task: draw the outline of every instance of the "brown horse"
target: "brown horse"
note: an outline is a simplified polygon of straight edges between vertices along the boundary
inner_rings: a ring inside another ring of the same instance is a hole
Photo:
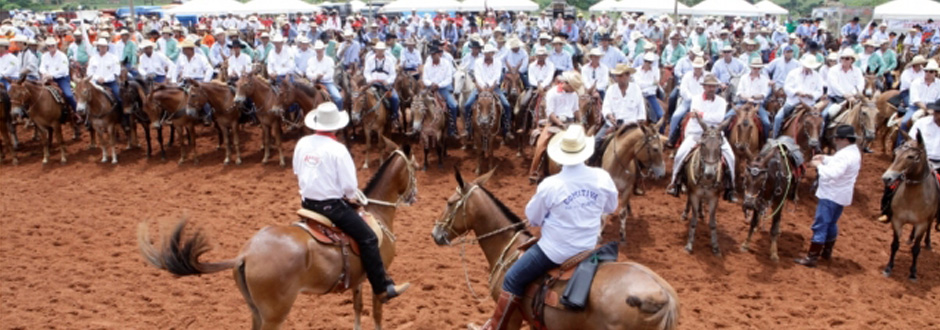
[[[389,111],[385,106],[383,101],[387,94],[381,95],[369,85],[360,85],[364,87],[354,90],[350,99],[354,100],[351,112],[351,120],[354,125],[361,123],[365,137],[366,147],[362,168],[365,169],[369,167],[370,154],[372,151],[372,135],[376,135],[380,149],[384,149],[386,140],[384,135],[389,117]]]
[[[144,112],[144,103],[148,94],[150,89],[147,83],[143,80],[127,79],[122,84],[120,95],[122,100],[124,115],[128,117],[130,130],[127,147],[128,150],[133,147],[140,148],[140,144],[137,137],[137,123],[141,125],[144,131],[147,144],[147,157],[150,157],[152,150],[149,120]]]
[[[780,86],[779,88],[773,88],[771,94],[765,104],[765,109],[770,117],[772,117],[781,109],[785,106],[787,97],[784,89]]]
[[[63,111],[67,106],[64,101],[64,97],[60,97],[63,101],[62,103],[58,102],[51,89],[38,83],[22,79],[12,83],[9,90],[9,95],[12,115],[27,117],[36,125],[43,147],[43,164],[48,164],[53,135],[56,139],[59,146],[61,156],[59,161],[63,164],[67,162],[62,132],[62,121]]]
[[[446,125],[446,115],[445,110],[441,103],[435,99],[436,92],[429,89],[424,89],[416,96],[412,106],[414,117],[412,123],[414,132],[418,134],[424,153],[423,170],[427,170],[429,157],[428,153],[431,148],[435,148],[438,154],[438,168],[443,168],[443,160],[446,154],[446,146],[444,142],[444,132]]]
[[[810,158],[814,155],[820,153],[822,147],[820,134],[823,123],[823,119],[821,113],[828,103],[824,101],[819,103],[814,108],[801,103],[797,105],[792,114],[782,126],[781,136],[789,136],[798,144],[803,155]]]
[[[509,105],[514,106],[521,102],[522,97],[525,92],[525,88],[521,78],[521,74],[517,72],[511,72],[507,71],[504,75],[503,81],[501,83],[500,87],[507,99]]]
[[[94,146],[94,137],[97,135],[100,140],[100,146],[102,153],[101,163],[108,162],[108,157],[107,150],[110,149],[111,153],[111,164],[118,164],[115,145],[116,139],[116,129],[120,123],[120,118],[122,109],[116,109],[115,102],[106,87],[99,86],[93,83],[90,78],[84,78],[77,82],[74,95],[77,103],[76,112],[90,122],[93,128],[92,137],[92,143]],[[107,141],[107,149],[105,144]]]
[[[862,138],[855,141],[859,148],[869,152],[869,145],[875,138],[875,134],[877,127],[878,111],[874,103],[868,98],[863,96],[855,102],[846,102],[843,106],[843,111],[832,120],[832,124],[826,129],[826,136],[829,137],[834,135],[835,128],[840,124],[846,124],[854,127],[856,132],[863,132]],[[826,142],[832,149],[831,140],[827,139]]]
[[[213,113],[213,119],[221,132],[222,138],[220,142],[225,148],[225,157],[223,164],[228,166],[231,162],[231,156],[233,148],[235,155],[235,162],[238,166],[242,163],[240,151],[240,146],[238,125],[241,114],[241,108],[233,101],[235,93],[231,87],[223,83],[218,82],[200,83],[192,80],[186,108],[186,112],[195,113],[202,109],[207,102],[215,111]]]
[[[586,133],[589,135],[593,135],[604,123],[601,112],[602,108],[602,101],[599,96],[594,95],[593,91],[588,91],[581,95],[580,95],[578,100],[579,104],[579,110],[581,113],[581,121]]]
[[[234,97],[234,103],[241,104],[250,97],[256,109],[256,114],[262,126],[262,146],[264,153],[262,164],[266,164],[270,157],[270,152],[272,145],[272,137],[274,145],[277,149],[279,160],[279,165],[283,167],[286,166],[281,140],[282,140],[282,132],[281,123],[284,111],[277,99],[278,98],[271,85],[266,81],[253,74],[241,76],[236,83],[236,93]]]
[[[736,161],[736,173],[743,173],[743,169],[754,160],[760,150],[762,142],[760,139],[760,129],[769,129],[760,127],[760,122],[757,117],[758,107],[749,102],[737,107],[734,123],[731,125],[731,129],[728,141],[734,152]]]
[[[780,223],[782,216],[782,209],[788,199],[795,199],[798,185],[800,179],[797,174],[797,170],[801,164],[797,163],[798,159],[802,159],[799,148],[790,137],[784,136],[779,139],[770,141],[759,153],[746,170],[739,172],[744,178],[744,199],[742,205],[745,219],[750,225],[747,237],[741,246],[742,251],[748,251],[751,239],[758,225],[765,219],[765,212],[770,208],[772,220],[771,232],[770,258],[774,261],[779,261],[777,245],[777,240],[780,234]]]
[[[404,114],[406,109],[412,109],[416,96],[422,88],[417,79],[410,73],[399,68],[399,71],[393,84],[393,88],[398,92],[400,103],[399,107],[402,111]],[[406,120],[405,124],[407,125],[407,116],[401,116],[401,120]],[[406,125],[402,125],[403,130]]]
[[[298,82],[292,83],[285,79],[281,83],[277,85],[278,89],[277,98],[282,109],[289,109],[291,105],[297,104],[302,111],[293,118],[283,118],[288,125],[288,129],[295,129],[303,125],[302,121],[305,114],[311,111],[320,104],[331,101],[325,89],[318,86],[312,86]]]
[[[676,81],[674,77],[674,68],[671,66],[662,66],[660,74],[660,80],[659,84],[663,89],[663,101],[668,101],[668,97],[676,86]],[[666,110],[665,106],[663,109]]]
[[[544,307],[543,320],[548,329],[656,329],[665,330],[678,328],[679,300],[675,290],[657,274],[643,265],[631,262],[607,262],[599,265],[591,285],[590,294],[584,311],[573,311],[558,307]],[[471,241],[479,243],[489,264],[490,274],[488,281],[491,299],[497,299],[506,272],[521,254],[519,247],[533,236],[522,228],[526,223],[520,219],[487,190],[482,186],[492,175],[492,171],[471,182],[464,182],[460,174],[456,172],[457,192],[447,199],[447,207],[439,220],[435,222],[432,234],[435,243],[441,246],[450,245],[468,232],[473,232],[476,238]],[[523,318],[533,324],[532,297],[524,297],[517,314],[506,316],[509,321],[506,329],[520,329]]]
[[[0,88],[0,165],[4,159],[4,155],[6,151],[10,152],[12,164],[17,165],[18,161],[12,142],[12,134],[10,134],[10,128],[12,124],[11,105],[10,99],[5,88]]]
[[[161,149],[161,159],[166,160],[162,129],[164,125],[170,126],[170,144],[172,144],[173,132],[178,130],[180,134],[180,158],[177,164],[182,164],[187,154],[183,139],[184,133],[188,138],[188,143],[193,162],[198,164],[198,159],[195,150],[195,123],[201,121],[194,113],[185,111],[187,98],[186,92],[178,87],[167,85],[157,85],[151,92],[144,103],[144,111],[147,115],[152,127],[156,129],[158,142]]]
[[[900,94],[900,90],[889,90],[880,94],[875,100],[875,105],[878,111],[876,136],[881,135],[881,142],[883,149],[883,153],[887,154],[893,147],[898,128],[897,125],[888,127],[889,120],[896,119],[897,109],[894,105],[889,102],[892,98],[896,98]]]
[[[916,281],[916,265],[920,250],[920,244],[931,223],[937,220],[940,202],[940,187],[937,179],[929,164],[922,136],[918,133],[916,137],[912,139],[906,132],[900,131],[907,141],[895,151],[896,155],[892,164],[883,175],[882,179],[886,186],[898,185],[891,200],[893,237],[889,262],[884,271],[884,276],[890,276],[894,265],[894,260],[900,245],[899,241],[904,224],[910,224],[914,226],[914,240],[912,248],[912,262],[910,270],[909,280]],[[937,230],[940,230],[939,222]]]
[[[663,139],[658,133],[658,126],[636,125],[626,125],[607,135],[606,147],[601,151],[594,151],[603,153],[599,164],[590,165],[598,165],[609,173],[613,179],[619,192],[620,217],[620,236],[622,242],[626,240],[625,226],[627,217],[633,215],[629,200],[633,194],[634,188],[641,177],[648,177],[651,173],[654,179],[661,179],[665,174],[665,166],[663,152]]]
[[[274,225],[263,228],[250,239],[237,257],[217,262],[203,262],[198,258],[211,249],[206,235],[198,231],[187,239],[183,237],[185,221],[179,223],[170,234],[161,239],[163,249],[157,250],[150,241],[146,224],[142,223],[138,232],[138,242],[145,261],[155,267],[179,276],[207,274],[232,269],[234,279],[252,314],[252,329],[280,329],[299,293],[312,293],[320,295],[333,292],[343,292],[352,286],[355,329],[360,329],[360,318],[362,306],[361,283],[365,277],[359,257],[338,245],[325,245],[316,240],[304,229],[296,225]],[[395,255],[395,243],[393,221],[399,204],[409,204],[414,201],[417,188],[414,173],[414,161],[408,146],[393,152],[370,181],[364,191],[371,203],[363,209],[372,214],[385,235],[380,244],[380,251],[384,265],[390,266]],[[382,302],[374,295],[373,300],[373,317],[377,330],[382,326]]]
[[[484,90],[478,94],[477,102],[473,106],[471,111],[474,145],[479,153],[477,167],[475,171],[476,174],[491,170],[494,157],[493,153],[495,148],[495,137],[500,133],[501,113],[501,107],[494,93],[488,90]]]
[[[545,118],[540,118],[540,115],[545,113],[545,106],[544,97],[545,93],[540,89],[534,89],[529,92],[535,94],[530,97],[527,104],[523,105],[521,98],[516,104],[514,110],[514,117],[513,124],[516,128],[516,136],[519,137],[518,144],[517,157],[523,157],[524,149],[527,143],[531,145],[535,141],[530,139],[534,129],[537,129],[539,120]]]
[[[708,212],[711,235],[711,244],[713,255],[721,256],[718,242],[716,212],[722,186],[724,172],[721,152],[722,138],[721,133],[729,123],[727,121],[716,127],[708,127],[699,116],[693,116],[701,127],[703,132],[697,146],[688,156],[681,170],[684,176],[684,183],[688,190],[688,196],[686,208],[681,217],[689,222],[688,241],[685,249],[688,253],[692,253],[696,227],[699,219],[704,219],[704,211]]]

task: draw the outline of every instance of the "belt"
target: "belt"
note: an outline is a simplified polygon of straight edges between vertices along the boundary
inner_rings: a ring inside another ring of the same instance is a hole
[[[319,206],[331,204],[334,204],[338,202],[345,204],[345,201],[341,199],[337,199],[315,200],[303,198],[302,201],[302,207],[306,209],[314,210]]]

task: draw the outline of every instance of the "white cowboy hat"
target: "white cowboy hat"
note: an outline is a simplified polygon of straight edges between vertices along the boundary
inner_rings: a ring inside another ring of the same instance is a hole
[[[553,44],[559,43],[563,44],[566,42],[561,38],[559,37],[555,37],[552,41]]]
[[[749,65],[753,68],[762,68],[764,65],[760,57],[754,57],[756,58],[752,59]]]
[[[589,52],[589,56],[603,56],[604,54],[604,52],[598,47],[596,47],[590,50],[592,51]]]
[[[304,36],[299,36],[296,40],[297,43],[300,44],[309,44],[310,42],[310,40]]]
[[[726,45],[721,48],[721,52],[732,52],[735,50],[730,45]]]
[[[545,48],[545,47],[536,46],[535,53],[536,56],[547,56],[548,54],[548,53]]]
[[[927,61],[923,55],[916,55],[908,64],[908,66],[921,64],[925,64],[928,62]]]
[[[282,35],[278,33],[279,34],[275,34],[273,38],[271,40],[272,43],[283,43],[285,40]]]
[[[618,63],[610,72],[611,75],[620,75],[625,73],[632,74],[636,72],[636,70],[632,67],[624,63]]]
[[[509,41],[509,48],[520,48],[522,45],[521,41],[515,38],[514,38]]]
[[[343,36],[346,37],[353,37],[354,35],[353,31],[351,30],[346,30],[343,32]]]
[[[699,57],[703,56],[704,54],[703,50],[697,46],[690,48],[689,52]]]
[[[643,60],[646,61],[654,62],[654,63],[658,60],[658,56],[654,53],[648,52],[643,56]]]
[[[839,57],[842,58],[846,57],[850,57],[854,60],[858,58],[855,52],[850,48],[844,48],[841,52],[840,50]]]
[[[98,34],[98,38],[109,38],[110,36],[109,32],[103,31]],[[15,39],[14,41],[16,41]]]
[[[183,41],[179,43],[178,47],[181,49],[186,48],[193,48],[195,47],[195,43],[192,41],[188,39],[184,39]]]
[[[837,52],[832,52],[827,56],[827,60],[838,61],[839,57]]]
[[[53,37],[49,36],[51,37],[47,37],[44,42],[46,45],[53,46],[57,44],[57,40]]]
[[[541,33],[538,39],[541,40],[551,40],[551,36],[546,33]]]
[[[703,68],[705,67],[705,63],[702,57],[698,56],[692,62],[692,67],[695,68]]]
[[[493,53],[497,52],[497,49],[493,46],[491,44],[487,44],[483,49],[483,53]]]
[[[386,50],[387,48],[386,44],[383,42],[379,42],[374,46],[374,50]]]
[[[641,37],[642,37],[642,33],[641,33],[638,31],[635,30],[631,32],[630,36],[630,40],[635,40]]]
[[[813,70],[817,69],[817,68],[822,64],[817,61],[816,56],[815,56],[811,54],[805,54],[800,61],[800,64],[804,67]]]
[[[322,50],[326,48],[324,43],[322,41],[318,40],[314,43],[313,49],[316,50]]]
[[[593,137],[586,136],[583,126],[579,124],[572,124],[565,131],[557,134],[550,140],[547,148],[547,152],[550,159],[561,165],[572,165],[582,163],[592,156],[594,149]]]
[[[262,34],[261,32],[260,38],[270,38],[270,36],[268,32],[263,32]]]
[[[103,38],[99,38],[95,41],[94,45],[97,46],[101,46],[108,47],[109,45],[107,41]]]
[[[934,72],[940,71],[940,66],[936,60],[932,59],[930,59],[924,69],[922,70],[927,71],[936,71]]]
[[[145,40],[141,42],[140,47],[142,49],[149,47],[154,47],[155,45],[152,41],[148,40],[145,39]]]
[[[217,28],[213,30],[213,35],[224,34],[227,32],[223,29],[221,28]]]
[[[347,112],[339,110],[333,102],[326,102],[319,105],[315,110],[308,113],[305,117],[304,122],[306,127],[318,131],[335,131],[346,127],[349,121],[349,116]]]

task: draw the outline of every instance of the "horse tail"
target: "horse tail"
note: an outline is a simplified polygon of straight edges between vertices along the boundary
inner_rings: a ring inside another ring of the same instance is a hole
[[[138,242],[141,253],[148,264],[157,268],[165,270],[178,276],[209,274],[236,267],[243,262],[240,256],[235,258],[213,263],[198,261],[199,257],[210,250],[208,237],[199,230],[195,231],[187,240],[183,238],[186,219],[179,222],[172,230],[170,234],[162,238],[162,249],[156,249],[151,242],[148,228],[145,223],[141,223],[138,228]]]
[[[662,287],[664,298],[660,299],[643,298],[635,295],[629,295],[626,299],[627,304],[644,312],[655,313],[646,319],[652,321],[659,320],[659,330],[674,330],[678,328],[679,312],[679,301],[678,296],[674,288],[666,281],[647,267],[638,263],[630,262],[631,265],[649,276]]]

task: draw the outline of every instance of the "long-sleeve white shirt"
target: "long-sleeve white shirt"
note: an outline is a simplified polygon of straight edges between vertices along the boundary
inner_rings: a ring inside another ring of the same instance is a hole
[[[485,58],[481,58],[477,60],[474,68],[473,76],[475,81],[480,87],[487,88],[497,85],[499,81],[502,71],[502,67],[501,62],[494,58],[491,64],[485,64]]]
[[[650,70],[644,70],[641,66],[632,76],[634,82],[638,84],[643,95],[644,96],[654,95],[656,93],[661,76],[659,70],[657,70],[651,66]]]
[[[305,51],[298,48],[294,50],[294,64],[295,73],[301,76],[305,75],[307,67],[309,64],[309,59],[315,57],[316,57],[316,52],[311,48],[309,48]]]
[[[912,126],[909,135],[916,138],[917,133],[921,133],[925,146],[925,148],[928,159],[935,161],[937,165],[940,165],[940,128],[931,116],[918,119]]]
[[[635,123],[641,120],[646,120],[645,101],[640,88],[637,83],[630,83],[624,94],[618,83],[609,86],[606,91],[602,109],[602,114],[605,118],[612,114],[616,120],[621,121],[625,124]]]
[[[21,66],[20,70],[26,72],[26,75],[33,77],[38,77],[39,71],[40,60],[36,53],[28,50],[25,50],[21,53],[22,57],[21,62]]]
[[[848,95],[854,95],[861,92],[864,88],[865,81],[860,68],[852,66],[849,71],[845,71],[841,66],[839,67],[830,69],[827,74],[828,84],[828,94],[831,96],[839,96],[844,97]]]
[[[550,88],[546,96],[546,119],[553,113],[563,121],[573,119],[575,114],[579,108],[578,95],[574,93],[565,92],[561,86]]]
[[[90,77],[94,82],[101,78],[105,83],[115,81],[120,74],[121,67],[118,59],[114,54],[106,52],[104,56],[102,56],[97,52],[90,56],[86,76]]]
[[[174,71],[176,65],[171,61],[162,53],[155,51],[153,51],[151,56],[147,56],[146,53],[142,53],[139,58],[138,69],[139,73],[143,76],[146,76],[150,74],[165,76]]]
[[[355,197],[358,186],[355,165],[346,147],[342,144],[329,137],[320,135],[309,135],[300,139],[294,148],[293,165],[293,170],[298,179],[299,191],[302,198],[318,201],[333,199],[339,199],[345,197],[351,198]]]
[[[581,252],[593,249],[597,243],[597,238],[601,228],[601,216],[612,212],[616,209],[618,201],[618,192],[610,175],[602,169],[587,166],[582,164],[564,166],[558,174],[550,176],[540,183],[535,194],[526,206],[525,213],[532,226],[542,226],[540,240],[537,244],[551,261],[559,264]]]
[[[918,71],[914,71],[913,68],[908,68],[903,71],[901,75],[900,80],[899,90],[902,91],[909,90],[914,80],[923,80],[924,74],[925,76],[925,71],[922,69]]]
[[[713,100],[706,100],[703,93],[696,96],[692,99],[690,111],[700,113],[704,122],[709,126],[716,126],[721,124],[725,116],[727,105],[726,100],[720,96],[716,95]],[[685,131],[685,138],[688,139],[693,136],[700,136],[703,132],[701,126],[693,123],[686,126]]]
[[[737,87],[737,96],[742,100],[750,100],[753,96],[762,95],[765,99],[770,93],[769,79],[765,74],[761,73],[756,78],[749,74],[740,78],[739,84]]]
[[[39,73],[42,75],[47,75],[52,77],[55,79],[66,77],[69,75],[69,61],[65,53],[56,50],[54,55],[51,55],[51,52],[47,52],[42,55],[41,63],[39,69]]]
[[[227,73],[229,77],[240,77],[251,74],[252,68],[252,60],[250,56],[245,53],[239,53],[238,57],[233,54],[227,60]]]
[[[454,67],[449,63],[442,59],[440,59],[439,63],[435,65],[433,61],[427,61],[424,65],[422,73],[422,78],[423,84],[427,87],[437,84],[439,88],[449,86],[453,83],[454,73]]]
[[[556,70],[567,71],[573,69],[572,59],[572,55],[563,49],[559,53],[554,50],[549,50],[548,61],[551,61],[555,66]]]
[[[803,68],[791,71],[788,75],[784,87],[784,91],[787,96],[786,105],[796,105],[801,101],[806,105],[813,106],[818,99],[822,96],[823,83],[819,74],[815,71],[811,71],[810,74],[805,74]],[[797,97],[795,93],[811,94],[813,98]]]
[[[589,64],[581,67],[581,72],[584,88],[589,89],[594,86],[597,91],[606,90],[610,82],[609,73],[609,68],[602,64],[599,64],[597,68],[591,67],[593,66]]]
[[[332,83],[335,70],[335,64],[332,58],[324,54],[322,59],[318,59],[316,55],[315,55],[309,59],[307,64],[306,75],[308,79],[313,80],[317,75],[321,75],[319,81],[323,83]]]
[[[0,77],[11,79],[15,79],[19,77],[20,67],[20,60],[16,56],[11,53],[8,53],[0,57]]]
[[[692,100],[696,97],[700,98],[704,91],[703,83],[705,75],[704,72],[701,76],[697,77],[694,76],[694,71],[690,71],[684,75],[680,83],[680,94],[684,100]]]
[[[193,55],[191,59],[187,58],[187,55],[181,54],[176,63],[175,71],[172,75],[173,79],[170,80],[173,82],[179,82],[187,78],[198,80],[202,82],[209,82],[212,76],[213,70],[206,57],[197,53]]]
[[[848,206],[851,204],[855,182],[857,178],[861,163],[861,158],[860,153],[856,144],[851,144],[839,150],[833,156],[824,156],[821,165],[817,167],[818,178],[819,182],[817,191],[815,196],[820,199],[827,199],[843,206]]]
[[[377,59],[376,56],[370,56],[366,59],[363,72],[367,82],[375,80],[387,84],[391,84],[394,82],[397,75],[396,66],[396,58],[385,53],[383,59]]]
[[[910,100],[911,104],[915,104],[919,102],[926,104],[937,102],[940,97],[940,82],[935,78],[931,84],[926,83],[925,79],[915,80],[910,89]]]
[[[267,69],[270,76],[280,76],[295,73],[295,66],[294,55],[290,48],[282,46],[280,53],[275,49],[271,50],[266,59]]]
[[[528,70],[528,78],[530,86],[536,86],[540,88],[543,88],[550,85],[554,77],[554,73],[555,69],[553,64],[549,61],[546,60],[543,65],[539,65],[537,61],[530,64]]]

